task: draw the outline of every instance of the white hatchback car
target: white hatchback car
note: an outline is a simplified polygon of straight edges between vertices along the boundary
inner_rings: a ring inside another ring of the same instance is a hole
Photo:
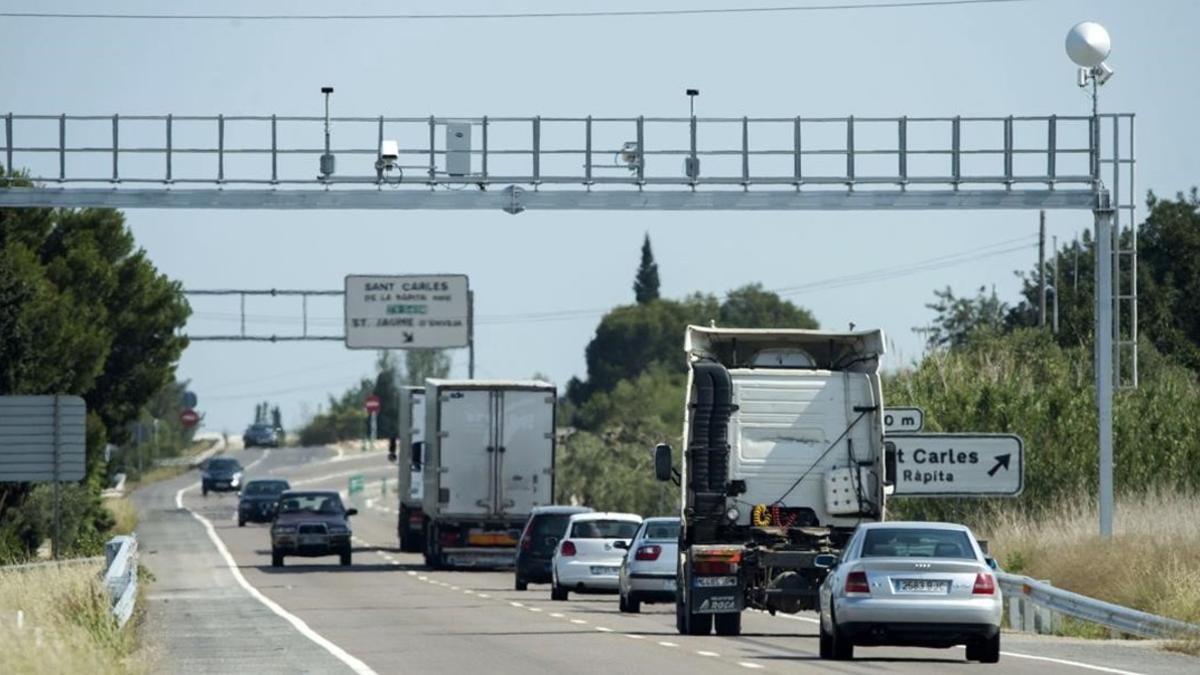
[[[851,660],[855,646],[915,646],[941,648],[965,644],[967,660],[996,663],[1000,655],[1001,592],[994,574],[995,562],[986,557],[971,531],[963,525],[929,522],[888,522],[862,524],[851,538],[840,561],[826,555],[818,556],[817,563],[833,565],[820,590],[820,654],[823,659]]]
[[[551,596],[553,600],[567,600],[570,591],[617,591],[619,584],[619,569],[626,550],[642,522],[641,516],[635,514],[602,512],[574,514],[569,520],[564,537],[558,544],[553,560]]]
[[[629,546],[620,568],[619,607],[622,612],[638,613],[642,602],[674,602],[676,595],[676,578],[678,559],[678,540],[681,520],[677,517],[646,518]]]

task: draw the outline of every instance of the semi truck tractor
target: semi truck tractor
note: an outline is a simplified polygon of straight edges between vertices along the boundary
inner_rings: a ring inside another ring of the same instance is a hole
[[[408,386],[400,388],[399,437],[397,457],[399,506],[397,530],[400,549],[406,552],[419,552],[424,550],[423,471],[425,408],[425,389],[420,386]]]
[[[425,424],[423,468],[424,555],[430,567],[512,567],[521,530],[534,507],[553,503],[554,485],[556,387],[541,381],[428,380],[425,389]]]
[[[748,608],[789,613],[818,607],[818,589],[830,565],[859,523],[882,520],[887,479],[882,422],[882,395],[878,372],[885,345],[881,331],[843,332],[773,329],[732,329],[691,326],[686,331],[685,348],[689,371],[681,467],[673,467],[671,446],[659,444],[654,455],[656,478],[681,484],[681,521],[676,599],[677,629],[682,634],[739,635],[742,611]]]

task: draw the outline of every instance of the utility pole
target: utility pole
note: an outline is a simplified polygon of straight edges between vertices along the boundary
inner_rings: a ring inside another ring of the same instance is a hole
[[[1047,314],[1045,251],[1046,225],[1045,210],[1039,211],[1039,270],[1038,274],[1039,292],[1039,320],[1038,324],[1039,328],[1044,328],[1046,324]]]
[[[1060,283],[1059,268],[1061,259],[1057,245],[1057,236],[1052,237],[1052,246],[1054,253],[1054,269],[1053,292],[1052,321],[1052,332],[1057,335],[1059,331],[1059,295]]]

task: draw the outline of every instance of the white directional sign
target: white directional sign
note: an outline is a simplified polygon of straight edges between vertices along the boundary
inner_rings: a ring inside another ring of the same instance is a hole
[[[346,347],[353,349],[420,349],[466,347],[469,342],[469,319],[468,280],[465,275],[418,275],[384,276],[348,275],[345,280],[345,325]]]
[[[912,433],[920,432],[923,428],[924,414],[922,409],[914,407],[885,407],[883,419],[885,434]]]
[[[894,456],[894,470],[891,475],[894,486],[893,496],[1018,496],[1023,488],[1023,442],[1018,436],[1002,434],[911,434],[888,436],[885,443],[889,454],[889,465]]]

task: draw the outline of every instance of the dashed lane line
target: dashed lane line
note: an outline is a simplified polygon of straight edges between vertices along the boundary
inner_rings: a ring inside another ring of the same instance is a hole
[[[657,644],[664,647],[671,648],[678,648],[679,644],[667,641],[659,641]]]
[[[714,657],[719,658],[720,654],[715,652],[709,651],[697,651],[696,653],[701,656],[710,657]]]
[[[740,661],[737,665],[750,669],[761,669],[765,667],[760,664],[755,663],[751,662]]]
[[[608,633],[612,633],[614,631],[611,629],[606,627],[598,626],[594,626],[595,630],[602,632]]]

